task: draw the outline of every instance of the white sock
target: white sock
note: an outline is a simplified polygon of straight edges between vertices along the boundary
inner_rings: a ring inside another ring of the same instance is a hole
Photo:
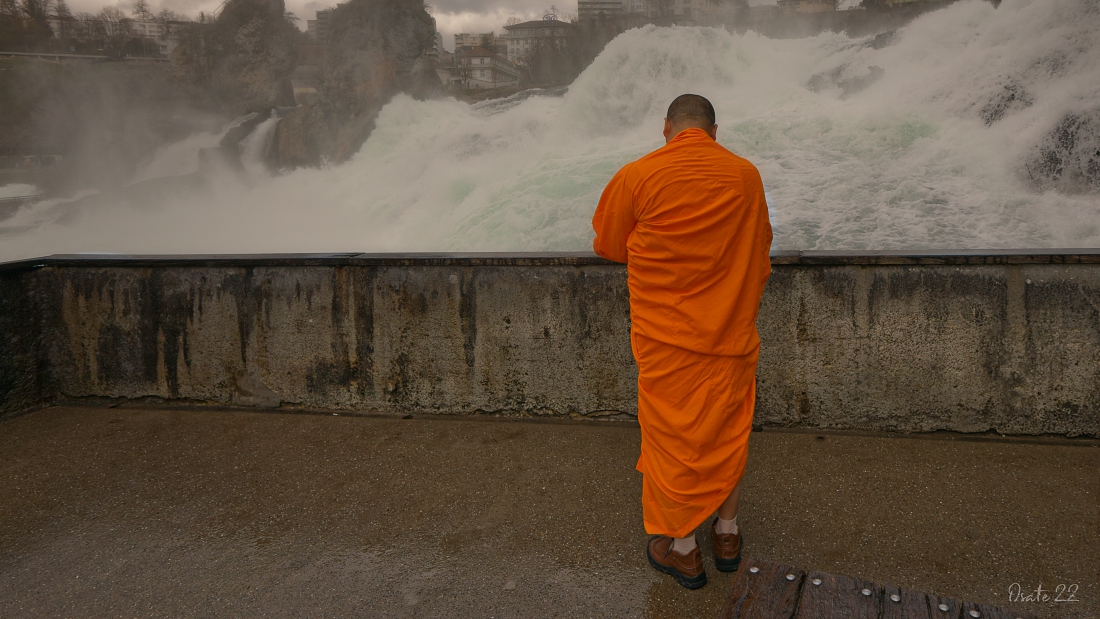
[[[696,548],[697,545],[694,532],[690,536],[683,538],[673,538],[673,551],[680,555],[686,555]]]
[[[716,532],[723,535],[730,534],[738,534],[737,516],[729,520],[722,519],[719,515],[716,522]]]

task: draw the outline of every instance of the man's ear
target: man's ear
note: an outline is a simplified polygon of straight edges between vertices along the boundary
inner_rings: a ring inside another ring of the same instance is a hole
[[[666,118],[664,120],[663,135],[667,143],[670,139],[671,129],[672,131],[672,125],[670,121]]]
[[[717,132],[718,126],[719,125],[715,124],[709,129],[708,134],[712,139],[716,141],[717,139]]]

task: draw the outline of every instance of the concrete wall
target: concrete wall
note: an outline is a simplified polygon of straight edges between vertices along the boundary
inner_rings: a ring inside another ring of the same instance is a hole
[[[373,256],[359,255],[94,259],[56,257],[0,272],[3,333],[23,334],[0,363],[0,412],[25,408],[29,399],[147,398],[228,405],[401,413],[482,413],[587,417],[635,414],[636,374],[629,347],[629,309],[624,267],[591,256],[560,254],[543,256]],[[950,430],[1100,436],[1100,252],[927,255],[776,253],[759,323],[762,339],[757,424],[912,431]]]
[[[33,270],[16,268],[0,270],[0,419],[6,414],[38,407],[48,396],[45,380],[44,355],[41,346],[43,339],[40,332],[42,323],[37,309],[43,305],[36,286],[37,278]]]

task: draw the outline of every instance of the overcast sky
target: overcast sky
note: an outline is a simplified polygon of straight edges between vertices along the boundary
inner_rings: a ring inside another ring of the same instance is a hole
[[[540,19],[553,3],[562,13],[576,14],[577,8],[576,0],[427,0],[437,21],[437,28],[443,35],[445,47],[453,51],[453,35],[459,32],[476,33],[495,32],[502,33],[505,20],[514,16],[524,20]],[[221,0],[147,0],[156,13],[166,8],[196,19],[200,11],[213,11],[221,4]],[[316,11],[335,5],[337,0],[284,0],[288,9],[301,18],[300,26],[304,31],[307,19],[313,19]],[[113,5],[130,14],[133,0],[68,0],[72,12],[97,12],[105,5]],[[776,0],[750,0],[750,4],[774,4]]]

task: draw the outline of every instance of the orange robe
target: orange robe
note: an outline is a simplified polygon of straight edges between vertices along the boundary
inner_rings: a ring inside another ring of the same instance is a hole
[[[675,136],[667,145],[622,168],[606,186],[593,219],[596,254],[628,265],[632,348],[638,367],[638,418],[642,432],[642,446],[637,468],[643,475],[643,513],[646,532],[686,538],[720,506],[743,476],[755,399],[755,376],[759,347],[756,320],[764,287],[770,273],[769,252],[772,236],[762,182],[755,166],[716,143],[701,129],[686,129]]]

